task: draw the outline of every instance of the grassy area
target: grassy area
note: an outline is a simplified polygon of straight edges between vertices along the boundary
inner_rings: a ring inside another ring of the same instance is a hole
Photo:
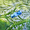
[[[30,0],[0,0],[0,30],[24,30],[22,29],[26,30],[30,30]],[[22,11],[22,14],[16,17],[12,18],[11,19],[11,15],[15,12],[20,11],[18,10]],[[25,25],[26,27],[27,28],[24,27]],[[26,22],[26,26],[25,24]]]

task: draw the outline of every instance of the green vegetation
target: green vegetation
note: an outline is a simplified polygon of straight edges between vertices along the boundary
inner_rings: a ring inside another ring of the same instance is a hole
[[[26,30],[30,30],[30,0],[0,0],[0,30],[23,30],[23,28]],[[13,14],[13,13],[18,11],[21,10],[22,12],[22,14],[14,18],[11,18],[11,14]],[[25,25],[26,22],[26,28],[24,27]],[[23,17],[23,18],[22,19],[22,17]],[[25,20],[25,18],[26,18],[26,19]]]

